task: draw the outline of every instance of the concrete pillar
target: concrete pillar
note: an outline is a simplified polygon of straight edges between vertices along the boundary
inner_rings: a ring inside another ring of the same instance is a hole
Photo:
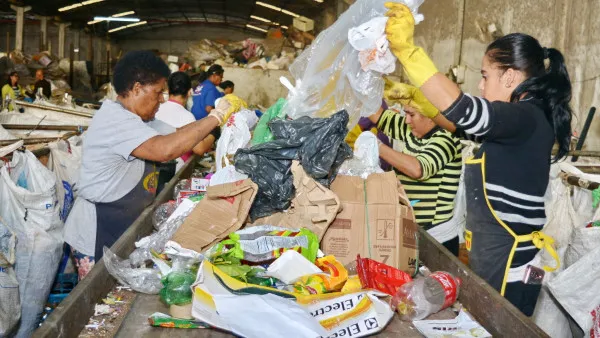
[[[16,13],[16,23],[15,50],[23,51],[23,35],[24,17],[24,13],[31,10],[31,6],[22,7],[11,5],[11,7]]]
[[[80,32],[79,30],[76,30],[72,31],[72,39],[73,49],[77,51],[74,54],[76,60],[79,61],[80,59],[80,50],[79,52],[80,46]]]
[[[40,22],[41,43],[41,46],[40,46],[42,50],[47,50],[48,48],[48,40],[47,27],[48,17],[42,16],[40,18],[39,16]]]
[[[65,31],[67,27],[71,25],[71,23],[58,23],[59,30],[58,35],[58,47],[57,54],[59,58],[60,59],[64,58],[65,54]]]

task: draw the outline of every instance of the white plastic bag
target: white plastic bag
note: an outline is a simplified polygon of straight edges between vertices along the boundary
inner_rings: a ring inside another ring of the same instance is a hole
[[[550,179],[546,193],[545,200],[545,206],[547,221],[543,229],[544,233],[554,238],[556,247],[561,248],[566,247],[570,242],[573,229],[576,227],[576,222],[578,222],[578,218],[573,207],[570,196],[570,188],[562,179],[559,175],[561,171],[558,165],[552,165],[550,173]]]
[[[229,183],[248,178],[247,175],[237,172],[234,166],[230,164],[227,156],[235,154],[238,149],[246,147],[250,142],[251,136],[247,119],[244,114],[233,114],[223,128],[221,135],[217,143],[216,152],[216,173],[211,177],[210,186]]]
[[[80,165],[81,167],[81,153],[82,143],[81,138],[77,137],[67,140],[63,140],[49,143],[50,155],[48,160],[47,167],[56,175],[56,188],[61,214],[61,219],[65,221],[77,195],[76,190],[76,184],[78,180]]]
[[[365,131],[359,135],[355,142],[354,149],[354,156],[342,164],[338,172],[341,175],[354,176],[358,176],[366,180],[370,174],[379,173],[384,173],[380,166],[379,159],[378,141],[376,135],[369,131]]]
[[[557,301],[551,294],[548,284],[562,272],[566,267],[562,264],[566,249],[566,246],[556,250],[562,265],[558,270],[551,272],[546,272],[543,282],[542,288],[540,292],[532,319],[536,324],[550,336],[554,338],[572,338],[571,329],[569,323],[568,314],[562,309]],[[545,265],[552,266],[555,260],[544,250],[537,254],[542,258],[540,265],[545,266]]]
[[[554,238],[557,251],[561,265],[558,270],[551,272],[547,272],[544,278],[542,287],[532,319],[541,328],[551,337],[570,338],[572,336],[567,313],[562,309],[557,301],[553,298],[547,285],[566,268],[565,259],[565,252],[570,241],[574,226],[577,219],[571,200],[570,193],[570,187],[564,183],[562,179],[559,175],[561,170],[559,165],[555,164],[551,166],[550,179],[545,197],[545,205],[547,222],[543,229],[544,233]],[[542,259],[540,265],[554,266],[554,260],[544,249],[538,253]]]
[[[18,337],[29,337],[38,324],[39,316],[42,312],[52,286],[62,253],[63,244],[62,233],[64,224],[60,219],[58,203],[56,196],[56,179],[53,173],[43,166],[30,151],[24,153],[14,152],[12,161],[0,169],[0,215],[4,220],[7,227],[16,234],[18,243],[16,250],[16,258],[15,269],[19,286],[22,311]]]
[[[304,116],[321,117],[327,117],[345,108],[350,117],[348,126],[352,127],[356,124],[360,116],[368,116],[374,114],[380,106],[384,87],[384,82],[381,74],[373,71],[362,71],[359,59],[359,51],[353,48],[348,41],[348,33],[351,28],[359,26],[374,18],[383,17],[388,10],[383,5],[389,0],[358,0],[345,12],[338,19],[334,24],[319,34],[310,46],[290,65],[289,70],[295,80],[295,87],[290,91],[286,105],[283,109],[284,113],[294,119]],[[415,14],[424,0],[402,0]],[[423,17],[416,15],[416,23]]]
[[[353,48],[359,51],[359,60],[363,71],[372,70],[384,74],[389,74],[395,71],[396,58],[389,48],[389,42],[386,36],[385,29],[388,17],[377,17],[357,27],[352,28],[348,32],[348,39]]]
[[[583,330],[587,337],[600,337],[600,292],[598,292],[598,282],[600,279],[600,264],[598,264],[598,257],[600,257],[600,245],[592,251],[588,253],[576,263],[569,267],[548,283],[549,289],[558,301]]]

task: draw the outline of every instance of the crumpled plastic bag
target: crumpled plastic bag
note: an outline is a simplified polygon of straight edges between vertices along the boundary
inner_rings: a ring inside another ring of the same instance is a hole
[[[348,39],[353,48],[359,51],[359,60],[363,71],[367,71],[372,70],[384,74],[389,74],[395,71],[396,58],[389,48],[389,42],[385,33],[385,29],[388,17],[377,17],[357,27],[352,28],[348,32]]]
[[[164,223],[171,215],[177,207],[176,201],[170,201],[159,205],[153,213],[152,219],[153,225],[156,230],[160,230]]]
[[[151,250],[158,252],[162,252],[165,248],[166,243],[170,240],[193,209],[193,208],[184,212],[180,216],[168,219],[161,227],[160,230],[148,236],[141,239],[140,241],[136,242],[136,249],[130,254],[129,259],[132,266],[139,266],[152,259]]]
[[[273,135],[269,127],[269,122],[276,118],[283,118],[286,116],[282,111],[283,106],[286,104],[286,100],[280,97],[275,104],[266,110],[258,122],[255,129],[252,141],[252,145],[256,145],[267,142],[273,140]]]
[[[103,261],[109,273],[122,285],[131,287],[135,291],[148,294],[158,294],[162,288],[161,277],[159,271],[152,268],[133,268],[129,259],[122,260],[105,246],[104,249]]]
[[[217,142],[216,151],[216,167],[217,173],[225,167],[223,162],[227,160],[227,156],[235,154],[238,149],[246,147],[250,142],[251,136],[247,120],[245,115],[233,114],[227,121],[223,127],[221,132],[221,136]]]
[[[366,180],[370,174],[379,173],[384,173],[380,166],[377,136],[369,131],[361,133],[355,142],[354,157],[344,162],[340,168],[338,173],[341,175],[354,176],[358,176]]]
[[[292,121],[274,120],[269,125],[276,140],[254,146],[248,149],[239,149],[234,158],[236,170],[246,174],[260,187],[250,213],[251,220],[255,220],[289,208],[291,200],[294,196],[294,190],[292,174],[290,169],[292,160],[299,160],[306,173],[325,187],[329,187],[337,174],[338,169],[344,161],[352,155],[351,148],[343,141],[347,133],[348,114],[344,111],[340,111],[329,118],[319,119],[304,117]]]
[[[359,59],[359,51],[353,48],[348,41],[348,34],[349,30],[378,17],[383,17],[388,10],[383,5],[389,0],[358,0],[345,12],[338,19],[332,26],[320,33],[314,41],[294,62],[289,68],[291,74],[296,81],[295,87],[290,92],[283,112],[294,120],[302,116],[325,117],[343,109],[349,113],[349,126],[355,126],[360,116],[369,116],[375,113],[380,106],[383,94],[384,82],[381,74],[373,71],[362,71]],[[398,0],[410,7],[415,17],[415,22],[419,22],[424,18],[416,12],[424,0]]]

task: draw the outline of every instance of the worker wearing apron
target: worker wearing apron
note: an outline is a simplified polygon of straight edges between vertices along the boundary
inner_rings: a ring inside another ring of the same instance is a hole
[[[103,255],[103,248],[112,246],[142,212],[148,206],[153,202],[157,186],[158,175],[154,163],[173,160],[190,151],[216,128],[221,124],[229,106],[227,102],[213,109],[207,118],[189,124],[177,130],[169,125],[154,119],[160,104],[164,102],[163,92],[169,72],[168,67],[159,57],[148,51],[128,52],[115,66],[113,85],[118,95],[116,101],[106,100],[94,116],[88,129],[84,135],[81,170],[77,184],[78,196],[65,224],[64,239],[71,246],[79,277],[83,278]]]
[[[465,237],[470,254],[470,267],[525,314],[532,316],[541,286],[530,282],[528,269],[540,269],[538,249],[546,249],[556,260],[555,267],[543,266],[544,271],[552,271],[559,266],[558,258],[553,248],[553,239],[541,232],[546,220],[543,197],[547,188],[551,161],[563,158],[568,153],[571,134],[571,85],[562,54],[558,50],[543,48],[535,38],[524,34],[510,34],[493,42],[487,49],[482,62],[480,87],[482,98],[462,93],[456,84],[438,72],[434,64],[422,49],[413,44],[414,19],[409,9],[402,4],[388,3],[386,33],[392,50],[404,67],[409,79],[442,114],[428,114],[439,126],[470,140],[483,143],[475,157],[467,161],[465,171],[467,210],[467,231]],[[552,160],[551,152],[554,142],[558,143],[558,152]],[[415,87],[405,85],[407,96]]]

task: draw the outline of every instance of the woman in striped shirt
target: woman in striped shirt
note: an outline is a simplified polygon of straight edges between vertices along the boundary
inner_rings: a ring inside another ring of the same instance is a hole
[[[396,151],[388,145],[380,143],[379,147],[380,157],[393,166],[410,200],[415,203],[413,207],[417,223],[426,230],[456,256],[458,256],[459,246],[458,230],[449,220],[453,217],[454,202],[458,187],[462,164],[461,146],[460,140],[447,131],[440,128],[430,119],[419,113],[425,110],[436,110],[417,89],[414,94],[407,100],[401,100],[405,114],[401,115],[395,111],[382,109],[368,118],[386,135],[405,144],[402,152]],[[421,97],[421,100],[415,100],[414,96]]]
[[[558,152],[553,161],[561,159],[568,153],[571,134],[571,84],[562,54],[556,49],[542,47],[536,39],[524,34],[511,34],[494,41],[487,49],[482,62],[482,79],[479,86],[482,98],[465,94],[451,81],[439,73],[425,52],[413,43],[414,19],[409,9],[404,5],[389,3],[385,6],[390,8],[386,31],[391,49],[403,65],[408,77],[443,114],[430,115],[437,124],[450,131],[461,133],[467,138],[479,140],[482,144],[474,159],[467,161],[465,171],[467,207],[467,247],[470,251],[470,265],[474,272],[487,281],[526,315],[533,314],[541,286],[535,279],[531,284],[531,271],[540,273],[539,249],[545,248],[559,261],[552,246],[553,240],[541,232],[546,220],[543,197],[548,186],[552,147],[558,142]],[[552,267],[545,266],[545,271],[553,271]]]

